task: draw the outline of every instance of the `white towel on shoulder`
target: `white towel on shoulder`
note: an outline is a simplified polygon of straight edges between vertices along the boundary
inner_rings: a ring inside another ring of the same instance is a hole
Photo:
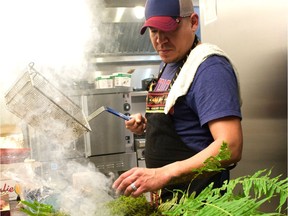
[[[186,94],[195,76],[197,70],[201,63],[207,58],[212,55],[217,55],[226,57],[230,62],[233,68],[237,78],[238,84],[238,89],[239,87],[240,88],[238,76],[236,69],[233,65],[230,59],[226,53],[218,47],[215,45],[210,44],[206,43],[204,43],[195,47],[190,53],[177,78],[172,87],[169,93],[167,98],[166,103],[164,110],[164,112],[166,115],[169,111],[174,105],[178,97],[182,96]],[[241,104],[240,90],[240,89],[239,88],[239,93],[240,102]]]

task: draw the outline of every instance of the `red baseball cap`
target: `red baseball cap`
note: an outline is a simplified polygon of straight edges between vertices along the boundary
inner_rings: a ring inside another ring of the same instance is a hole
[[[146,20],[140,31],[141,34],[144,34],[148,26],[149,27],[153,27],[157,29],[159,29],[163,31],[172,31],[176,29],[180,20],[178,18],[190,16],[193,12],[194,12],[192,0],[148,0],[146,1],[145,10],[145,16]]]

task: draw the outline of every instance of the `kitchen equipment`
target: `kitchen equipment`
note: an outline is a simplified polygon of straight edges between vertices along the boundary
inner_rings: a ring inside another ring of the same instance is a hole
[[[130,119],[129,117],[109,107],[101,107],[89,116],[87,120],[81,108],[63,93],[55,87],[42,75],[34,69],[34,63],[30,63],[28,72],[24,73],[24,74],[7,94],[5,98],[6,98],[7,105],[11,112],[12,112],[22,119],[26,119],[27,123],[43,132],[50,137],[55,138],[59,141],[72,141],[78,138],[87,131],[92,131],[88,122],[105,110],[126,120]],[[53,122],[53,126],[51,127],[52,122]],[[55,128],[55,123],[57,123]]]
[[[141,113],[143,117],[144,115],[145,117],[146,103],[147,91],[137,91],[132,93],[131,94],[131,99],[132,109],[132,113]],[[146,141],[145,138],[146,134],[145,133],[141,135],[139,135],[133,134],[134,142],[134,147],[136,152],[137,158],[137,163],[138,167],[146,167],[145,160],[145,145]]]
[[[147,90],[148,90],[150,83],[154,81],[152,80],[155,80],[155,78],[151,77],[152,78],[147,78],[142,80],[142,90],[146,91]]]
[[[99,108],[90,115],[89,116],[87,119],[89,121],[99,115],[103,112],[106,111],[125,120],[130,120],[130,117],[113,109],[109,107],[103,106],[102,106]]]
[[[22,75],[22,76],[5,96],[7,106],[9,110],[20,118],[25,119],[27,123],[33,127],[38,129],[50,137],[63,141],[70,141],[80,137],[85,131],[91,131],[90,127],[82,111],[82,109],[73,102],[65,95],[55,87],[42,75],[34,69],[34,63],[29,63],[29,70]],[[56,121],[57,125],[55,126]]]
[[[84,91],[69,91],[69,97],[81,106],[89,122],[92,132],[85,133],[85,135],[77,141],[85,143],[85,156],[88,157],[96,155],[103,155],[123,153],[130,149],[132,145],[132,138],[133,134],[125,128],[125,125],[122,118],[118,118],[118,116],[126,118],[129,117],[131,109],[131,88],[121,87],[122,88],[102,89],[88,89]]]
[[[90,126],[92,131],[84,134],[85,135],[77,140],[76,146],[84,146],[85,155],[100,171],[105,173],[112,172],[121,173],[133,167],[137,166],[137,160],[136,153],[134,150],[133,133],[125,128],[125,125],[122,118],[116,117],[105,108],[112,107],[115,112],[123,113],[124,117],[130,115],[132,109],[131,98],[132,89],[125,87],[116,87],[118,88],[104,89],[90,89],[74,91],[69,91],[69,97],[75,102],[82,107],[85,114],[88,118]],[[95,113],[97,114],[98,111],[99,113],[95,118]],[[102,107],[104,103],[106,106]]]

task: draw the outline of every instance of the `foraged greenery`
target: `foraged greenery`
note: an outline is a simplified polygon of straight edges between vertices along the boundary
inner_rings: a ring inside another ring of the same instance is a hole
[[[261,215],[282,215],[283,210],[282,208],[287,201],[288,182],[288,178],[280,180],[281,175],[273,178],[271,178],[271,170],[260,170],[250,177],[250,175],[233,179],[228,182],[226,181],[221,188],[213,188],[213,183],[207,187],[196,197],[194,192],[190,195],[181,191],[174,191],[172,200],[161,204],[158,208],[162,213],[162,215],[172,215],[176,216],[183,215],[191,216],[212,215],[230,216]],[[227,143],[223,142],[220,150],[217,156],[208,158],[204,163],[204,166],[198,169],[193,170],[195,176],[192,180],[199,176],[208,172],[213,172],[222,170],[220,161],[226,160],[230,158],[230,152]],[[279,196],[279,204],[275,211],[276,212],[268,213],[260,212],[260,207],[265,204],[265,205],[272,199],[270,198]],[[236,192],[236,187],[241,189]],[[180,197],[180,201],[178,202],[178,197]],[[224,190],[226,193],[222,194]]]
[[[32,202],[25,201],[21,201],[21,203],[27,208],[21,208],[21,211],[28,215],[33,216],[67,216],[69,215],[65,213],[60,211],[56,211],[52,205],[44,204],[45,203],[40,203],[36,201]]]
[[[280,180],[281,175],[273,178],[271,176],[271,170],[261,170],[250,176],[251,175],[240,177],[225,183],[221,188],[213,188],[213,184],[211,184],[207,187],[197,196],[193,192],[190,196],[184,191],[174,190],[172,200],[161,203],[158,208],[158,211],[154,210],[153,214],[146,214],[144,211],[141,213],[142,206],[147,206],[147,201],[143,200],[143,197],[139,198],[135,198],[122,196],[111,202],[115,204],[109,205],[113,209],[114,215],[121,216],[123,215],[128,216],[133,215],[133,209],[137,208],[138,210],[137,215],[155,215],[184,216],[205,216],[209,215],[218,216],[240,216],[263,215],[271,216],[276,215],[280,216],[283,211],[288,209],[282,209],[287,201],[288,182],[288,178]],[[198,169],[192,170],[195,174],[192,180],[199,176],[208,172],[215,172],[223,170],[220,161],[226,160],[230,158],[230,152],[227,143],[223,142],[219,153],[217,156],[208,158],[204,163],[204,166]],[[261,206],[265,205],[275,196],[279,197],[279,204],[275,212],[267,213],[262,212],[259,210]],[[236,193],[236,186],[241,188]],[[226,193],[222,194],[224,190]],[[125,212],[121,210],[126,209]]]
[[[284,209],[288,194],[288,178],[281,179],[281,175],[275,177],[271,177],[272,170],[261,170],[252,175],[241,177],[225,182],[221,188],[213,188],[213,183],[206,187],[197,197],[194,192],[190,195],[183,191],[177,190],[173,191],[173,197],[170,201],[162,202],[157,209],[147,201],[143,195],[137,198],[128,197],[124,196],[120,196],[116,199],[107,203],[107,207],[110,209],[111,215],[116,216],[158,216],[162,215],[175,216],[252,216],[260,215],[273,216],[281,216],[286,209]],[[218,172],[222,170],[220,161],[230,159],[230,152],[227,143],[223,142],[220,150],[217,156],[208,158],[204,163],[204,167],[193,170],[195,174],[191,181],[200,175],[206,174],[208,172]],[[27,215],[36,216],[69,216],[62,212],[56,212],[52,206],[36,202],[32,203],[25,201],[20,201],[25,205],[30,208],[22,209]],[[260,211],[260,207],[267,204],[274,197],[279,198],[279,203],[274,212],[266,213]]]
[[[123,195],[120,196],[120,197],[114,200],[109,202],[107,205],[110,210],[111,215],[116,216],[158,216],[162,214],[149,203],[147,201],[146,196],[142,195],[136,198],[131,197],[127,197]]]
[[[280,180],[280,176],[273,178],[270,177],[272,171],[261,170],[250,176],[240,177],[225,183],[221,188],[213,188],[213,183],[207,187],[196,197],[194,192],[189,196],[183,192],[179,204],[173,198],[170,202],[162,203],[158,208],[162,213],[162,215],[179,216],[179,215],[188,216],[204,216],[209,215],[220,216],[235,216],[268,215],[281,215],[283,205],[287,202],[288,179]],[[279,204],[275,212],[267,213],[262,212],[259,210],[262,205],[267,203],[270,199],[277,195],[279,196]],[[236,185],[242,186],[242,193],[234,194]],[[224,195],[220,192],[224,190],[228,191]],[[175,193],[176,198],[180,193]]]

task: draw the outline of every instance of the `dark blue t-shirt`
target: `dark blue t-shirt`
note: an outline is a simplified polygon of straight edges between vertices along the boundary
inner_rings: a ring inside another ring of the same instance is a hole
[[[232,66],[226,58],[214,55],[208,58],[199,66],[191,86],[187,94],[179,98],[178,99],[174,107],[174,113],[172,117],[176,130],[185,144],[186,144],[197,153],[207,147],[214,140],[209,130],[207,123],[212,120],[218,119],[223,117],[234,116],[242,118],[241,113],[237,79]]]

